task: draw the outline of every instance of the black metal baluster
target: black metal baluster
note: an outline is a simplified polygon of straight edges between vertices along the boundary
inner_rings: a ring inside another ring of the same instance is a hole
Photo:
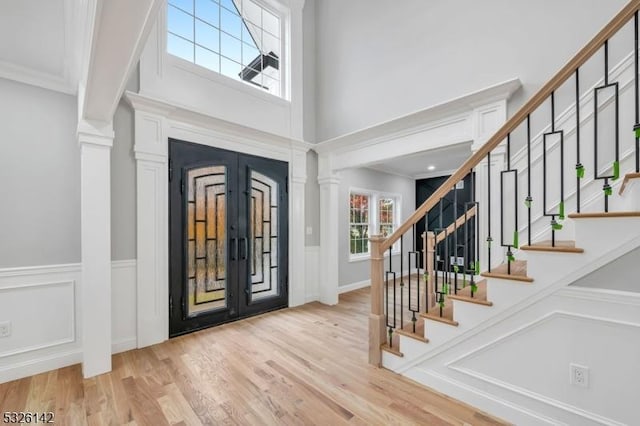
[[[416,224],[413,224],[412,228],[413,250],[408,253],[408,301],[409,299],[408,306],[412,314],[411,320],[413,333],[416,333],[416,325],[417,319],[416,314],[420,309],[420,279],[418,275],[419,273],[419,251],[417,251],[416,234]],[[412,279],[411,258],[414,255],[414,265],[416,269],[416,282],[415,287],[416,301],[412,306],[412,294],[414,293],[412,284],[413,278]]]
[[[608,179],[614,180],[618,179],[619,175],[619,86],[617,82],[613,83],[609,83],[609,68],[608,39],[604,44],[604,85],[594,89],[594,179],[599,180],[604,180],[603,190],[604,192],[604,211],[608,213],[609,207],[609,196],[612,195],[612,188]],[[598,94],[599,90],[607,89],[612,87],[615,89],[614,95],[615,101],[615,157],[613,167],[613,173],[605,176],[598,176],[598,109],[599,111]]]
[[[565,219],[564,208],[564,130],[556,130],[555,123],[555,92],[552,92],[550,97],[551,107],[551,131],[543,134],[543,215],[551,218],[551,246],[555,247],[556,243],[555,234],[556,231],[562,229],[562,225],[556,221],[556,216],[560,220]],[[559,136],[560,152],[560,200],[558,212],[549,212],[547,205],[547,151],[547,137]]]
[[[580,213],[581,209],[581,180],[584,176],[584,167],[581,162],[580,157],[580,97],[579,74],[579,69],[576,69],[575,76],[575,85],[576,107],[576,196],[577,212]]]
[[[509,174],[514,174],[515,188],[515,194],[514,198],[515,204],[515,214],[517,215],[517,172],[511,169],[511,137],[508,133],[506,146],[507,150],[507,169],[500,172],[500,230],[501,246],[507,248],[507,274],[511,274],[511,264],[514,259],[512,249],[516,245],[517,221],[517,217],[515,219],[516,226],[513,237],[513,241],[506,243],[504,236],[505,232],[504,227],[504,218],[505,214],[504,209],[504,179]]]
[[[533,199],[531,193],[531,134],[530,115],[527,115],[527,196],[525,200],[525,204],[527,208],[527,229],[528,245],[531,246],[531,211],[532,203]]]
[[[403,330],[404,328],[404,271],[403,266],[404,261],[403,252],[403,244],[404,234],[400,238],[400,300],[400,329]]]
[[[487,216],[488,224],[487,229],[488,235],[486,240],[487,242],[487,254],[488,252],[487,264],[488,272],[491,272],[491,244],[493,240],[491,236],[491,173],[491,153],[487,153],[487,194],[488,198],[487,203]]]
[[[421,261],[423,264],[425,283],[424,281],[425,289],[425,312],[428,313],[429,309],[429,280],[433,278],[431,278],[428,273],[428,264],[427,266],[428,259],[428,231],[428,212],[425,213],[425,222],[423,244],[423,250],[427,255],[422,257]],[[433,257],[435,258],[435,253],[433,253]]]
[[[475,276],[480,273],[479,257],[480,251],[479,227],[480,221],[480,207],[476,197],[475,174],[473,168],[471,171],[471,191],[472,201],[476,209],[475,215],[473,219],[474,231],[474,237],[473,235],[474,244],[472,244],[473,250],[472,249],[473,266],[471,276],[471,297],[474,297],[474,290],[476,287],[475,280]]]
[[[454,213],[453,215],[454,219],[453,249],[454,255],[454,262],[453,266],[454,278],[454,294],[457,294],[458,280],[458,264],[457,260],[458,256],[458,235],[457,220],[458,216],[457,203],[457,188],[455,185],[453,189],[454,195],[454,203],[453,207]]]
[[[638,52],[639,48],[639,39],[638,35],[639,31],[639,20],[638,11],[636,11],[634,15],[634,28],[635,32],[634,39],[634,68],[635,72],[634,76],[635,92],[635,123],[634,127],[635,135],[635,169],[636,173],[640,172],[640,140],[639,136],[640,132],[640,88],[639,75],[640,71],[639,66],[639,56]]]
[[[393,272],[392,263],[392,246],[389,249],[389,268],[385,275],[385,284],[387,300],[386,306],[386,320],[388,331],[389,347],[393,347],[393,333],[397,325],[397,312],[396,308],[397,304],[397,274]],[[388,305],[389,305],[391,301],[391,297],[389,295],[389,288],[390,278],[394,279],[393,280],[393,311],[392,309],[393,315],[390,320],[389,315],[390,310]]]

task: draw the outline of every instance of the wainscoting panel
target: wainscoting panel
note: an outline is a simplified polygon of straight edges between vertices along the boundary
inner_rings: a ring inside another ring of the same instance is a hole
[[[79,302],[82,289],[80,264],[57,265],[0,269],[0,326],[10,322],[10,336],[0,338],[0,383],[82,362],[82,341],[80,331],[83,312]],[[112,351],[116,353],[136,348],[136,260],[112,262]]]

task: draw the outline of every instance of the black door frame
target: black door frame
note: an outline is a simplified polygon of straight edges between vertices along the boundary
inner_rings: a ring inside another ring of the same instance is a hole
[[[169,336],[173,337],[288,306],[288,163],[175,139],[169,138],[169,281]],[[187,269],[187,244],[185,231],[187,226],[187,205],[184,201],[186,176],[189,170],[212,164],[212,160],[217,165],[227,166],[226,189],[228,195],[227,218],[237,218],[237,223],[227,222],[227,273],[227,308],[186,318],[187,293],[184,273]],[[250,288],[248,229],[251,183],[249,176],[250,169],[266,174],[278,183],[280,190],[279,224],[282,229],[279,235],[278,267],[281,272],[279,282],[280,290],[278,299],[271,298],[251,303]],[[175,162],[177,151],[186,158]]]

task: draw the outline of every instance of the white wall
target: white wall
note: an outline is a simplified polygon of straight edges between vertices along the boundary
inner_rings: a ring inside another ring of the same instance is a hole
[[[112,245],[111,252],[112,260],[130,260],[136,258],[136,169],[133,149],[134,143],[134,109],[121,98],[114,115],[113,125],[115,134],[111,154],[111,241]],[[139,76],[137,68],[128,83],[126,89],[137,93],[139,86],[138,82]]]
[[[524,87],[508,104],[511,113],[537,90],[625,4],[627,0],[543,0],[534,2],[523,0],[461,0],[453,2],[445,0],[407,0],[400,2],[377,0],[317,0],[316,10],[317,48],[317,138],[321,141],[403,115],[515,77],[521,78]]]
[[[640,283],[638,271],[638,266],[640,263],[640,249],[636,249],[610,263],[589,275],[572,284],[573,286],[589,288],[615,290],[640,293]]]
[[[389,193],[400,194],[402,200],[400,222],[401,224],[415,209],[415,181],[413,180],[364,168],[348,169],[340,172],[340,181],[339,198],[341,202],[339,210],[339,286],[344,286],[370,280],[370,260],[349,261],[349,197],[350,189],[354,188]],[[408,252],[413,245],[410,232],[404,240],[404,251]],[[399,272],[400,256],[396,254],[393,258],[394,271]],[[405,253],[404,260],[406,269],[407,257]]]
[[[75,135],[77,120],[75,97],[7,80],[0,78],[0,116],[2,120],[2,140],[0,148],[0,197],[2,204],[0,211],[0,268],[9,267],[76,263],[80,261],[80,165],[79,150]]]

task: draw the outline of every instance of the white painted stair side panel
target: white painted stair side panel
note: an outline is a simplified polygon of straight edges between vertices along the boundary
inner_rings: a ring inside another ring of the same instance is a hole
[[[532,283],[525,283],[516,281],[493,278],[487,278],[487,296],[488,300],[492,301],[493,305],[490,309],[494,311],[493,315],[506,309],[516,303],[528,297],[537,291],[536,282]]]
[[[456,300],[452,300],[454,312],[454,320],[458,321],[460,330],[465,331],[476,326],[477,324],[494,315],[495,314],[490,306],[481,305],[463,301]]]

